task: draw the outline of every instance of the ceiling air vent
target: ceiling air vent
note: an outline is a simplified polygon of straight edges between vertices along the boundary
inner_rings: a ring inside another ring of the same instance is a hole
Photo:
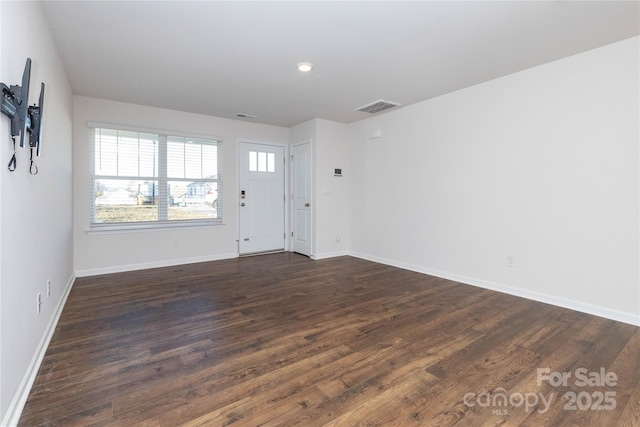
[[[368,113],[373,114],[390,109],[399,106],[401,104],[381,99],[355,109],[355,111],[367,112]]]

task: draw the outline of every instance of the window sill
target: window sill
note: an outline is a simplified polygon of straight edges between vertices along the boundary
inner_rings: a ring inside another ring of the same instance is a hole
[[[146,223],[108,224],[93,224],[85,233],[89,235],[116,234],[161,231],[180,229],[207,228],[214,228],[227,225],[220,221],[208,221],[194,220],[192,221],[173,221]]]

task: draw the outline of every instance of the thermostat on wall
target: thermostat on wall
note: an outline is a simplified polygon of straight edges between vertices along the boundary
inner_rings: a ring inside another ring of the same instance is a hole
[[[342,169],[337,168],[335,169],[334,170],[334,176],[342,176]]]

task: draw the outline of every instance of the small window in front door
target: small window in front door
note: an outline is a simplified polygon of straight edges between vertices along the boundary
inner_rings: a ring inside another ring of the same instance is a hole
[[[249,151],[249,172],[266,172],[275,173],[275,153],[265,152]]]

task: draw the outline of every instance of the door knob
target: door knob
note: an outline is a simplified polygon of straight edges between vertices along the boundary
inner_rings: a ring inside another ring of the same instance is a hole
[[[310,203],[305,203],[304,207],[305,206],[306,207],[310,207]]]

